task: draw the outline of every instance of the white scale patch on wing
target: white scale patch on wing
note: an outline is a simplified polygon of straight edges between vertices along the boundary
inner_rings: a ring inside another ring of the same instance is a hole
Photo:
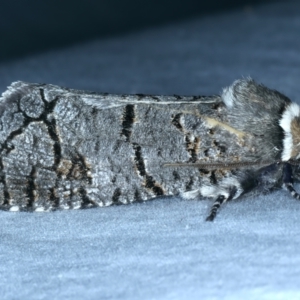
[[[284,149],[283,150],[282,155],[282,159],[283,161],[287,161],[291,158],[294,144],[293,142],[293,138],[291,130],[291,124],[294,119],[295,118],[300,117],[300,109],[299,105],[295,103],[291,103],[286,109],[283,114],[281,120],[279,121],[279,125],[281,126],[284,131],[285,136],[283,142]]]
[[[229,109],[233,107],[236,101],[239,101],[236,97],[234,92],[235,88],[237,91],[242,91],[247,89],[247,85],[250,80],[251,82],[251,78],[246,79],[248,80],[238,80],[234,81],[232,85],[223,89],[222,96],[221,96],[223,101],[227,108],[229,108]]]
[[[227,108],[232,108],[234,104],[234,103],[233,86],[230,86],[225,88],[224,87],[222,95],[222,99],[224,102]]]
[[[20,210],[19,206],[13,205],[15,206],[11,206],[9,210],[9,211],[14,212],[18,212]]]
[[[238,198],[243,192],[243,189],[238,179],[234,177],[225,177],[224,179],[217,184],[213,185],[202,184],[204,185],[199,188],[199,189],[182,193],[181,196],[185,199],[195,199],[201,195],[202,197],[211,198],[217,198],[217,196],[222,195],[226,197],[224,198],[228,198],[230,194],[230,188],[233,187],[237,188],[237,190],[233,198],[234,199]]]

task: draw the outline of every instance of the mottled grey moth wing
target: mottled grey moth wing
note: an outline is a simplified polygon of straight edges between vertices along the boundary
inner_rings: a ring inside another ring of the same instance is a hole
[[[298,163],[299,153],[298,139],[300,108],[285,96],[247,79],[238,81],[223,91],[221,96],[202,97],[198,96],[165,96],[100,94],[67,89],[51,85],[17,82],[12,84],[2,96],[0,103],[0,142],[1,148],[0,169],[0,209],[15,211],[45,211],[59,209],[72,209],[132,202],[164,195],[176,195],[190,199],[208,197],[216,199],[208,220],[213,219],[219,206],[225,201],[236,198],[244,194],[258,193],[262,190],[269,191],[283,185],[298,197],[292,186],[292,175]],[[290,160],[296,161],[295,166],[288,164]]]

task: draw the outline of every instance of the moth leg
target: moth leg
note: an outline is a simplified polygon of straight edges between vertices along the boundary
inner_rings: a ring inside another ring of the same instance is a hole
[[[218,209],[220,208],[221,204],[234,198],[234,196],[235,196],[239,195],[238,190],[239,189],[235,186],[229,186],[226,188],[226,192],[222,195],[218,195],[218,196],[213,205],[211,208],[209,216],[206,219],[206,221],[213,221],[215,218],[217,214]]]
[[[300,194],[298,194],[294,188],[293,183],[293,177],[292,168],[290,164],[286,163],[283,168],[283,189],[284,187],[287,191],[288,190],[292,197],[298,199],[296,200],[300,200]]]
[[[226,200],[226,197],[223,195],[219,195],[215,201],[210,211],[210,213],[208,217],[207,216],[206,221],[213,221],[217,213],[217,211],[220,207],[222,203]]]

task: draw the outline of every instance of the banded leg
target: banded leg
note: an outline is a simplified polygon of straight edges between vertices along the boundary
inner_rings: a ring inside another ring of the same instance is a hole
[[[232,199],[233,199],[236,194],[238,189],[237,188],[236,186],[231,186],[227,188],[228,194],[227,196],[223,195],[219,195],[215,201],[212,207],[209,215],[206,219],[206,221],[213,221],[217,213],[217,211],[223,203]]]
[[[292,197],[298,200],[300,200],[300,194],[298,194],[294,188],[293,183],[293,179],[292,168],[290,164],[286,163],[284,166],[283,171],[283,189],[284,187],[287,191],[288,190]]]
[[[217,210],[220,208],[221,204],[227,200],[225,196],[223,195],[219,195],[215,201],[210,211],[210,213],[208,217],[207,216],[206,221],[213,221],[217,213]]]

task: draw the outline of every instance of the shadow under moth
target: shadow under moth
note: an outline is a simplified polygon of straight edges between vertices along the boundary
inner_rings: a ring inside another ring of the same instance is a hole
[[[49,211],[59,209],[73,209],[131,203],[166,195],[177,195],[185,199],[213,198],[214,202],[206,220],[212,221],[222,203],[246,194],[253,196],[284,187],[296,199],[300,198],[293,186],[293,180],[300,179],[300,107],[278,92],[257,83],[250,78],[236,81],[219,96],[166,96],[101,94],[63,88],[48,84],[13,83],[2,95],[0,102],[0,209],[12,211]]]

